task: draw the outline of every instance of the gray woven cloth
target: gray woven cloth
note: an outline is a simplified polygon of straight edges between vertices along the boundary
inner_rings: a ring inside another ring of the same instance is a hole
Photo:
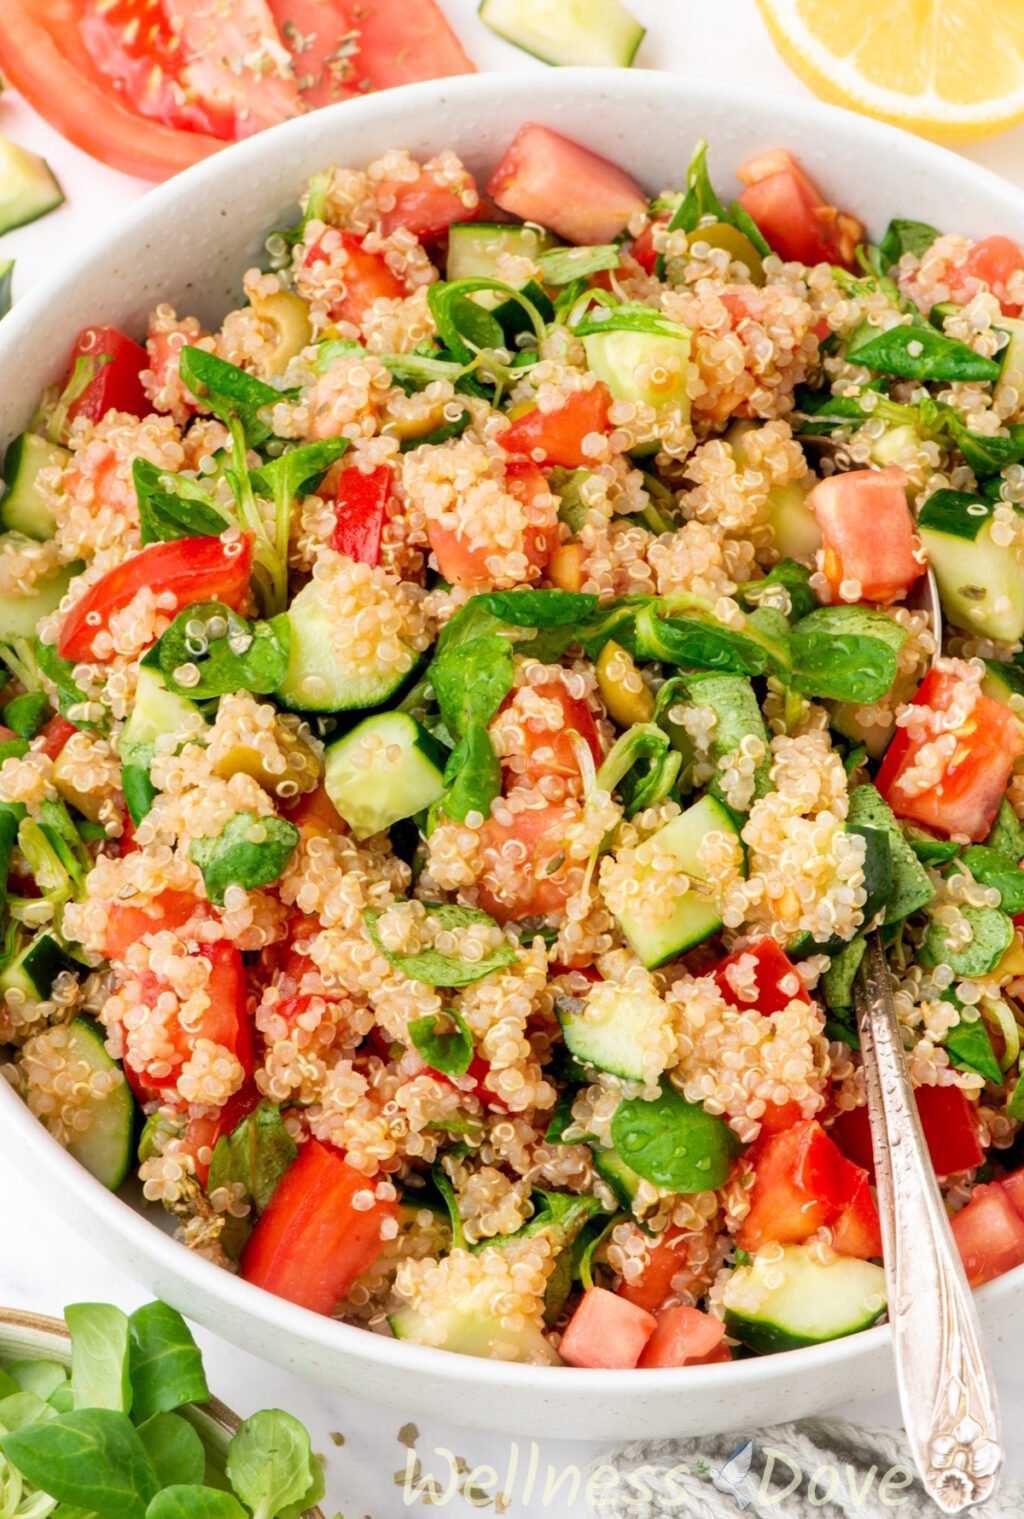
[[[931,1519],[942,1513],[917,1482],[906,1443],[899,1433],[886,1429],[871,1429],[834,1419],[811,1419],[764,1429],[752,1436],[735,1434],[632,1443],[593,1463],[587,1496],[598,1519],[733,1519],[742,1514],[747,1519]],[[1004,1478],[996,1494],[986,1503],[967,1511],[979,1519],[1024,1519],[1024,1484]]]

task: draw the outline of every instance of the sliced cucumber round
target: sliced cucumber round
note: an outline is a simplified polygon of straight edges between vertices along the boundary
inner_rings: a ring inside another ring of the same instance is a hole
[[[647,991],[630,991],[610,983],[601,983],[593,988],[580,1012],[558,1010],[566,1048],[582,1062],[632,1081],[643,1081],[645,1075],[643,1057],[644,1035],[653,1024],[665,1024],[668,1015],[666,1005],[656,993]]]
[[[306,712],[336,712],[378,707],[400,689],[420,658],[412,648],[408,649],[408,664],[385,674],[355,677],[341,670],[330,614],[318,582],[310,581],[296,596],[288,610],[272,622],[287,621],[290,637],[290,658],[287,672],[276,694],[282,704],[294,710]]]
[[[875,1324],[886,1310],[886,1281],[883,1267],[859,1259],[840,1256],[823,1265],[809,1245],[785,1246],[781,1255],[759,1253],[749,1265],[736,1268],[724,1296],[726,1331],[757,1353],[766,1354],[808,1346],[856,1333]]]
[[[115,1191],[123,1184],[133,1165],[136,1106],[130,1087],[122,1075],[120,1082],[104,1097],[91,1101],[91,1122],[81,1135],[66,1146],[69,1153],[109,1190]],[[70,1056],[86,1062],[93,1071],[121,1070],[106,1050],[102,1028],[92,1020],[79,1016],[69,1027]]]

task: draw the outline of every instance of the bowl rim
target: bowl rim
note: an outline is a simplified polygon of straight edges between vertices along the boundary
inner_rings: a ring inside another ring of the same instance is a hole
[[[364,1360],[396,1374],[498,1393],[504,1388],[550,1394],[559,1387],[581,1399],[626,1395],[637,1386],[637,1373],[521,1364],[473,1357],[394,1339],[308,1310],[252,1285],[186,1249],[125,1200],[105,1189],[54,1140],[6,1081],[0,1080],[0,1124],[10,1124],[25,1146],[63,1190],[84,1200],[108,1233],[115,1260],[117,1239],[129,1241],[134,1251],[204,1299],[211,1308],[237,1312],[297,1341],[312,1341],[337,1363]],[[256,172],[269,145],[279,150],[321,133],[328,140],[338,123],[355,130],[389,110],[396,118],[396,135],[410,119],[442,108],[452,98],[487,109],[497,93],[510,105],[520,104],[524,123],[537,111],[538,75],[530,71],[496,70],[415,84],[322,109],[225,148],[144,194],[70,262],[57,268],[20,299],[0,327],[0,368],[10,362],[48,306],[84,266],[98,266],[119,238],[155,226],[200,187],[228,176]],[[1024,221],[1024,193],[994,172],[891,125],[809,98],[743,85],[742,101],[772,124],[781,114],[787,131],[805,131],[808,144],[824,120],[848,148],[898,162],[904,184],[917,163],[945,173],[952,189],[969,177],[992,202]],[[871,1360],[890,1346],[890,1325],[885,1323],[846,1337],[795,1350],[718,1365],[646,1370],[641,1381],[646,1395],[725,1393],[746,1383],[780,1388],[802,1376]],[[665,71],[562,68],[557,75],[570,94],[583,91],[624,111],[628,104],[685,92],[696,116],[703,105],[735,102],[738,91],[730,81]],[[1024,1268],[1019,1267],[977,1290],[978,1303],[990,1329],[998,1322],[999,1305],[1015,1296]]]

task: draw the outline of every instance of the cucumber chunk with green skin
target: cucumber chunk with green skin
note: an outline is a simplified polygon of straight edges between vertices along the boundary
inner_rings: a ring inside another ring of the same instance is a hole
[[[44,1000],[50,997],[57,978],[64,971],[79,971],[83,968],[68,956],[54,934],[43,929],[0,973],[0,992],[17,991],[34,1000]]]
[[[985,886],[994,888],[1000,892],[1001,899],[1000,908],[1012,918],[1024,911],[1024,873],[1017,862],[995,849],[982,845],[973,845],[964,850],[960,862],[978,882]]]
[[[171,734],[193,733],[205,725],[200,709],[193,701],[170,690],[160,672],[154,668],[143,665],[139,668],[137,685],[132,710],[120,736],[120,752],[123,763],[147,768],[152,761],[156,739]]]
[[[312,712],[336,712],[369,708],[380,705],[400,689],[419,661],[419,655],[412,648],[407,648],[408,659],[387,673],[362,676],[346,675],[340,667],[334,626],[319,583],[313,579],[298,594],[281,618],[287,620],[290,630],[290,656],[287,672],[275,694],[282,704],[294,710]]]
[[[812,563],[817,551],[822,545],[822,533],[814,511],[807,503],[813,478],[809,476],[809,485],[794,481],[784,485],[775,485],[768,490],[766,503],[768,518],[774,534],[774,544],[782,558],[790,558],[803,563]],[[724,441],[728,443],[740,468],[756,467],[754,459],[745,441],[749,433],[758,431],[758,424],[747,421],[733,422],[724,435]]]
[[[595,1143],[592,1147],[592,1160],[595,1171],[607,1184],[621,1205],[630,1211],[642,1183],[642,1177],[626,1163],[614,1147],[598,1147]]]
[[[853,1334],[874,1324],[885,1311],[887,1299],[884,1268],[867,1261],[840,1255],[826,1265],[820,1263],[809,1245],[784,1246],[780,1260],[776,1253],[756,1255],[751,1263],[735,1268],[724,1295],[726,1331],[756,1353],[769,1354],[821,1343]]]
[[[65,197],[54,175],[44,159],[4,137],[0,137],[0,235],[38,219],[61,205]]]
[[[91,1118],[83,1132],[66,1146],[69,1153],[109,1190],[116,1191],[124,1182],[134,1161],[134,1137],[136,1106],[131,1090],[119,1066],[109,1055],[105,1047],[103,1029],[91,1019],[79,1015],[68,1027],[67,1057],[89,1068],[90,1073],[116,1073],[117,1079],[104,1096],[88,1098],[86,1106]]]
[[[645,1077],[643,1052],[647,1033],[653,1027],[667,1022],[666,1005],[654,991],[633,991],[608,983],[598,983],[576,1011],[559,1006],[558,1015],[566,1047],[581,1062],[631,1081],[643,1081]]]
[[[389,828],[394,823],[428,809],[444,795],[444,754],[440,747],[411,715],[399,711],[370,716],[326,749],[324,760],[324,782],[328,797],[359,841]]]
[[[948,942],[948,927],[932,918],[918,953],[920,964],[927,968],[949,965],[957,979],[983,977],[996,967],[1013,940],[1014,930],[1010,916],[998,909],[961,906],[959,910],[972,929],[973,937],[963,948],[951,949]]]
[[[991,830],[985,841],[986,845],[1019,863],[1024,859],[1024,828],[1010,803],[1004,797]]]
[[[937,581],[944,614],[955,625],[998,641],[1017,642],[1024,634],[1024,566],[1003,546],[992,540],[995,506],[980,496],[942,489],[929,498],[919,512],[916,526]]]
[[[904,822],[902,826],[904,835],[916,857],[923,865],[943,865],[954,859],[961,846],[953,841],[941,838],[916,825]]]
[[[407,1306],[388,1317],[389,1326],[396,1338],[476,1357],[519,1363],[561,1365],[560,1358],[541,1330],[529,1323],[518,1329],[507,1329],[501,1321],[501,1313],[493,1307],[494,1291],[491,1281],[484,1279],[461,1295],[457,1303],[439,1306],[424,1314]]]
[[[58,608],[72,579],[85,568],[80,561],[61,568],[55,574],[37,582],[33,592],[26,596],[0,595],[0,642],[21,638],[34,639],[40,622]],[[8,543],[13,547],[32,547],[35,541],[20,533],[5,533],[0,536],[0,554]]]
[[[718,931],[722,921],[709,896],[692,887],[676,902],[671,916],[654,927],[641,923],[633,912],[625,910],[616,915],[629,945],[647,968],[657,967]],[[709,832],[724,832],[739,841],[739,832],[732,814],[714,797],[706,796],[655,833],[649,841],[656,853],[672,855],[685,875],[702,884],[706,879],[699,858],[700,845]],[[652,869],[640,867],[637,873],[642,898],[646,890],[658,890]]]
[[[480,0],[479,18],[502,38],[547,63],[556,66],[581,66],[630,67],[645,35],[645,29],[619,0]]]
[[[1005,705],[1009,705],[1014,696],[1024,698],[1024,669],[1014,664],[987,658],[984,662],[986,669],[986,673],[982,681],[982,693]]]
[[[680,406],[684,419],[689,417],[690,402],[685,389],[690,348],[690,334],[680,326],[676,337],[666,333],[616,330],[609,323],[609,330],[590,334],[583,339],[589,368],[607,385],[615,399],[646,405],[659,411],[673,404]],[[665,360],[678,362],[678,374],[675,382],[658,384],[640,377]]]
[[[860,824],[880,829],[888,834],[893,872],[892,893],[886,906],[885,923],[890,924],[900,921],[927,904],[933,896],[933,888],[926,872],[904,836],[901,828],[890,808],[873,785],[865,784],[855,788],[850,794],[847,821],[848,827]]]
[[[8,446],[4,461],[4,491],[0,501],[0,527],[21,533],[31,539],[42,541],[52,538],[56,527],[55,520],[45,500],[39,484],[39,475],[45,469],[65,465],[71,456],[69,451],[34,433],[23,433]]]
[[[498,278],[498,262],[502,255],[521,256],[534,262],[539,254],[556,245],[557,241],[550,233],[539,227],[476,222],[472,223],[455,223],[449,229],[446,277],[449,282],[473,278]],[[490,294],[497,304],[503,299],[501,292],[474,292],[475,299]]]

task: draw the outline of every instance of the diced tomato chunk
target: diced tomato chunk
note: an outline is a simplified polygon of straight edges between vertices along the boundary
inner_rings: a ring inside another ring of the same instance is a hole
[[[1010,277],[1024,270],[1024,249],[1010,238],[1000,235],[995,235],[974,244],[970,249],[964,262],[950,271],[946,279],[952,293],[966,302],[974,297],[981,286],[987,287],[996,297],[1005,316],[1016,317],[1021,315],[1022,307],[1019,301],[1010,299],[1007,293]]]
[[[943,1177],[974,1169],[982,1163],[985,1155],[980,1141],[974,1106],[959,1087],[952,1086],[922,1086],[915,1089],[915,1098],[924,1135],[936,1174]],[[875,1168],[868,1112],[865,1106],[841,1112],[832,1127],[832,1137],[844,1154],[873,1177]]]
[[[709,970],[727,1004],[738,1008],[755,1007],[765,1016],[785,1009],[794,999],[809,1005],[811,1000],[799,974],[776,940],[767,935],[724,958]],[[749,984],[747,975],[750,959],[754,962],[752,970],[753,997],[741,996],[734,982],[745,987]]]
[[[1016,1211],[1024,1218],[1024,1168],[1020,1168],[1002,1179],[1001,1183]]]
[[[641,1276],[630,1281],[623,1280],[617,1288],[618,1293],[636,1306],[654,1314],[664,1308],[677,1289],[672,1284],[678,1280],[681,1287],[689,1286],[696,1279],[688,1267],[687,1255],[692,1233],[671,1226],[648,1245],[646,1264]]]
[[[661,217],[651,222],[638,237],[633,240],[629,247],[630,254],[647,274],[654,274],[657,262],[657,253],[655,247],[655,233],[667,225],[667,218]]]
[[[324,785],[320,784],[314,791],[304,793],[286,810],[288,819],[299,829],[327,833],[346,833],[346,826],[330,799]]]
[[[963,1262],[968,1281],[972,1287],[980,1285],[1024,1263],[1024,1221],[1013,1205],[1005,1189],[999,1183],[976,1186],[969,1203],[952,1219],[952,1232]]]
[[[817,561],[829,584],[832,601],[852,600],[885,604],[902,597],[925,572],[925,564],[916,556],[919,546],[907,498],[908,476],[896,465],[881,470],[865,469],[836,474],[817,483],[808,498],[822,532],[823,544]],[[860,589],[847,597],[842,591],[843,583],[854,583]]]
[[[211,969],[204,990],[209,1001],[198,1024],[192,1023],[185,1029],[174,1012],[164,1020],[163,1026],[171,1052],[154,1061],[148,1054],[148,1034],[142,1032],[143,1050],[139,1048],[138,1030],[128,1029],[125,1033],[124,1070],[130,1082],[147,1096],[173,1097],[178,1093],[176,1085],[181,1066],[190,1058],[199,1040],[207,1040],[225,1049],[238,1060],[245,1078],[251,1077],[255,1064],[253,1026],[248,1009],[245,971],[240,951],[234,945],[222,941],[202,947],[195,955],[208,961]],[[142,998],[146,1006],[154,1006],[167,986],[153,972],[147,972],[142,979]]]
[[[56,759],[72,735],[78,731],[75,725],[59,714],[55,714],[41,728],[33,741],[33,745],[36,750],[45,754],[52,760]]]
[[[344,249],[345,257],[340,269],[343,290],[330,305],[331,320],[349,322],[360,328],[369,308],[379,299],[402,299],[407,293],[406,287],[391,269],[383,255],[366,249],[362,240],[353,233],[331,229],[306,253],[305,262],[307,266],[330,260],[334,255],[324,248],[325,241],[331,240],[331,247]]]
[[[535,785],[545,777],[555,775],[565,778],[578,778],[580,774],[579,756],[573,736],[584,739],[596,764],[600,764],[603,750],[593,713],[585,700],[571,696],[563,682],[557,680],[521,687],[509,694],[491,725],[506,774],[506,786]]]
[[[501,803],[499,815],[486,819],[479,833],[484,868],[477,882],[479,905],[501,924],[530,916],[544,916],[562,912],[570,894],[579,884],[580,872],[568,869],[565,859],[565,831],[571,823],[579,822],[581,811],[577,803],[554,804],[546,802],[539,792],[533,793],[529,805],[522,805],[525,792],[517,789],[512,804]],[[508,846],[514,843],[517,847],[510,852]]]
[[[656,1328],[643,1350],[637,1365],[643,1369],[653,1369],[712,1364],[731,1360],[731,1354],[724,1342],[725,1326],[721,1321],[691,1306],[676,1306],[658,1314]]]
[[[584,245],[608,243],[619,234],[634,214],[647,211],[648,200],[639,184],[616,165],[547,127],[529,123],[522,126],[488,182],[487,191],[501,209],[554,231],[568,242]]]
[[[205,907],[190,893],[169,889],[159,894],[145,908],[126,902],[113,901],[108,906],[103,952],[108,959],[122,959],[127,949],[145,935],[181,927],[193,917],[205,915]]]
[[[517,418],[499,439],[503,448],[511,454],[523,454],[540,463],[574,469],[593,463],[593,456],[585,451],[584,443],[590,435],[608,433],[611,392],[603,382],[598,382],[589,390],[574,391],[560,407],[552,411],[543,411],[537,407]]]
[[[456,1082],[452,1078],[430,1066],[426,1067],[427,1072],[437,1080],[462,1090],[467,1090],[463,1084],[467,1077],[472,1084],[468,1091],[470,1095],[477,1097],[485,1105],[508,1112],[507,1102],[490,1085],[488,1079],[491,1073],[491,1064],[475,1051],[465,1076]],[[381,1058],[388,1058],[385,1053]]]
[[[380,565],[382,537],[392,486],[392,471],[389,465],[382,465],[367,473],[357,467],[346,468],[339,475],[336,496],[336,524],[332,539],[332,549],[358,562],[376,566]]]
[[[416,180],[386,180],[377,184],[374,191],[381,213],[381,232],[385,237],[400,229],[410,231],[423,242],[433,242],[443,237],[453,223],[470,222],[480,218],[483,204],[472,175],[467,169],[455,180],[443,177],[436,172],[424,168]]]
[[[85,385],[68,407],[67,423],[81,417],[96,423],[112,409],[142,418],[150,414],[152,407],[140,379],[141,372],[149,368],[149,360],[145,349],[114,327],[88,327],[78,334],[72,351],[68,379],[80,381],[83,376],[90,376]],[[77,378],[74,373],[79,360],[83,361]]]
[[[774,149],[749,160],[737,170],[737,176],[745,185],[738,202],[754,220],[768,243],[784,260],[813,265],[822,262],[838,263],[852,269],[857,245],[865,240],[865,228],[857,218],[828,204],[815,184],[785,149]]]
[[[182,1148],[193,1158],[197,1180],[204,1189],[207,1184],[212,1154],[220,1137],[230,1135],[239,1124],[255,1110],[261,1099],[261,1094],[253,1081],[249,1081],[214,1114],[190,1118],[182,1140]]]
[[[877,788],[898,817],[911,820],[944,835],[963,834],[978,843],[988,835],[1002,801],[1016,760],[1024,753],[1024,736],[1018,721],[1008,708],[979,692],[965,721],[953,730],[957,746],[946,763],[940,781],[922,792],[906,782],[924,746],[933,742],[937,734],[928,729],[913,736],[906,726],[899,727],[887,750],[876,780]],[[954,671],[940,668],[929,671],[913,698],[913,705],[930,708],[935,713],[942,713],[963,700],[963,683]]]
[[[872,1194],[868,1174],[862,1173],[855,1186],[854,1195],[831,1225],[834,1249],[840,1254],[866,1259],[882,1256],[882,1238],[879,1214]]]
[[[436,519],[431,519],[427,526],[429,542],[443,577],[454,584],[470,589],[480,589],[494,582],[495,577],[488,561],[497,556],[503,559],[507,551],[497,544],[476,539],[470,540],[462,529],[446,526]],[[527,523],[522,530],[519,549],[526,561],[526,578],[535,578],[547,563],[559,541],[557,509],[552,500],[550,509],[542,514],[542,520]],[[535,464],[526,459],[510,458],[505,469],[505,489],[526,505],[539,496],[551,497],[547,479]]]
[[[339,1150],[310,1138],[280,1181],[243,1251],[240,1270],[243,1279],[320,1314],[328,1314],[347,1295],[356,1279],[373,1264],[381,1248],[383,1222],[396,1216],[395,1204],[374,1198],[375,1182],[350,1166]],[[356,1208],[353,1201],[361,1194],[372,1199],[370,1208]]]
[[[848,1218],[844,1237],[847,1243],[864,1245],[864,1224],[873,1218],[877,1232],[877,1214],[869,1193],[864,1190],[867,1179],[864,1171],[845,1157],[816,1120],[807,1120],[759,1141],[753,1153],[754,1183],[750,1195],[750,1210],[736,1239],[741,1247],[754,1252],[767,1242],[800,1243],[824,1226],[834,1226],[853,1203],[861,1228],[854,1229],[855,1217]]]
[[[586,1292],[565,1331],[559,1349],[562,1359],[570,1365],[583,1368],[626,1369],[636,1367],[644,1349],[658,1325],[654,1316],[613,1292],[595,1286]]]

